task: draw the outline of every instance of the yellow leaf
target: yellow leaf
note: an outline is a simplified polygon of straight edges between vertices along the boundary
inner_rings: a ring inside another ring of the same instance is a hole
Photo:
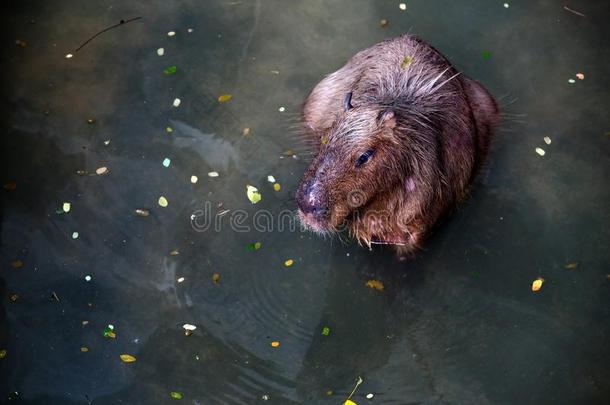
[[[294,260],[293,259],[289,259],[284,262],[284,264],[287,268],[288,267],[292,266],[294,264]]]
[[[344,403],[344,405],[358,405],[355,402],[348,399],[348,401],[347,399]]]
[[[278,341],[272,341],[271,344],[271,346],[275,348],[275,347],[279,347],[280,346],[280,342]]]
[[[218,97],[218,102],[222,103],[225,102],[229,101],[232,97],[233,96],[229,94],[225,94]]]
[[[135,362],[136,360],[137,359],[133,356],[128,354],[121,354],[120,357],[123,362],[128,363]]]
[[[541,288],[544,282],[544,280],[543,278],[539,278],[535,280],[534,280],[531,288],[533,292],[539,291]]]
[[[256,187],[249,185],[247,185],[247,196],[249,200],[250,200],[252,204],[256,204],[258,202],[262,199],[262,197],[260,193]]]
[[[366,286],[380,291],[383,291],[384,287],[383,283],[381,281],[377,280],[369,280],[368,282],[367,280]]]
[[[276,191],[280,191],[281,189],[281,185],[278,183],[276,183],[273,185],[273,189]]]

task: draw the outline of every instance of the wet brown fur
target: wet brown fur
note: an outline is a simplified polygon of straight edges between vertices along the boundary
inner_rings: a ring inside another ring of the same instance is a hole
[[[315,141],[317,154],[304,176],[296,196],[300,207],[313,190],[310,198],[326,210],[315,218],[300,211],[301,220],[312,229],[322,232],[333,232],[345,225],[352,236],[369,246],[373,243],[393,244],[399,253],[407,253],[418,247],[424,237],[441,216],[465,198],[476,171],[487,155],[492,132],[498,121],[499,113],[495,100],[479,83],[462,75],[435,49],[418,38],[406,34],[382,42],[356,54],[342,68],[323,79],[308,96],[303,109],[302,120],[306,136]],[[355,162],[367,149],[375,152],[367,163],[357,168]],[[344,109],[345,95],[352,91],[351,108]]]

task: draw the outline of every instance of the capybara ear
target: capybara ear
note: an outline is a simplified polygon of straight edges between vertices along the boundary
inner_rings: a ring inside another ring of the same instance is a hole
[[[394,111],[390,109],[384,109],[379,115],[378,122],[381,127],[389,129],[393,129],[396,125],[396,117]]]

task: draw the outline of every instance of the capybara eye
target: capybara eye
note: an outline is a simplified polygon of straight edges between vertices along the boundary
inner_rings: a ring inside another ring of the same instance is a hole
[[[369,149],[359,157],[356,163],[356,167],[359,167],[366,163],[372,156],[374,151],[371,149]]]

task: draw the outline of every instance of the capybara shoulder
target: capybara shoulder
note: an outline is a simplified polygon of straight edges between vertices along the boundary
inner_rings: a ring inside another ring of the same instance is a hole
[[[330,74],[315,86],[304,104],[302,118],[305,135],[316,140],[316,155],[303,177],[296,194],[300,218],[307,227],[319,232],[335,232],[347,227],[352,235],[369,246],[374,243],[393,244],[400,253],[408,252],[417,247],[436,221],[466,195],[478,167],[486,157],[492,133],[498,121],[499,113],[493,97],[477,82],[459,73],[443,55],[420,39],[408,34],[375,45],[356,54],[340,69]]]

